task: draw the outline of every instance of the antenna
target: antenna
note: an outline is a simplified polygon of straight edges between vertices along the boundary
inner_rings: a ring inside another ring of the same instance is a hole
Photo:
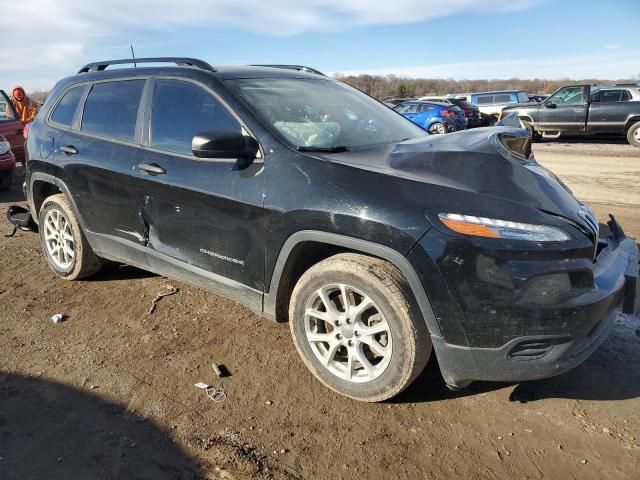
[[[135,56],[134,49],[132,44],[130,44],[132,59],[136,60],[134,59],[136,58]],[[137,67],[137,65],[135,61],[133,62],[136,69]]]

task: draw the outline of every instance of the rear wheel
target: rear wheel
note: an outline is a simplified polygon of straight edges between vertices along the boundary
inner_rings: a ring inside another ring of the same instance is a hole
[[[101,267],[100,259],[94,254],[83,233],[67,199],[62,193],[48,197],[44,202],[39,214],[39,230],[41,239],[42,249],[49,265],[57,275],[68,280],[75,280],[87,277],[99,271]]]
[[[13,181],[14,174],[14,170],[12,169],[13,170],[4,171],[0,172],[0,191],[8,190],[11,186]]]
[[[443,134],[447,133],[446,128],[444,124],[440,122],[436,122],[431,125],[428,129],[428,133],[433,134]]]
[[[426,366],[432,348],[427,329],[413,300],[405,279],[394,266],[383,260],[356,254],[340,254],[316,264],[303,275],[293,291],[289,314],[291,333],[297,349],[306,365],[321,382],[338,393],[355,399],[372,402],[385,400],[402,392]]]
[[[640,147],[640,122],[637,122],[631,126],[627,132],[627,140],[631,145],[636,147]]]

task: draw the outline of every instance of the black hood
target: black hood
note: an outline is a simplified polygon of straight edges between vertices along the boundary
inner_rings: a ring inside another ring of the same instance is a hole
[[[449,134],[425,137],[378,148],[327,156],[333,161],[352,165],[382,173],[504,200],[568,219],[584,227],[585,223],[578,213],[581,205],[568,188],[551,172],[536,162],[530,152],[531,138],[525,130],[507,127],[488,127]]]

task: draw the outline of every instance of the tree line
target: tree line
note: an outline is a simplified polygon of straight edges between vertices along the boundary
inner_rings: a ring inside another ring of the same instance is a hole
[[[522,90],[529,93],[548,94],[567,84],[597,83],[622,83],[639,81],[640,74],[636,80],[629,79],[615,80],[591,79],[575,80],[566,78],[557,80],[539,79],[522,79],[518,78],[506,79],[466,80],[414,78],[408,78],[391,75],[382,76],[365,74],[356,76],[347,76],[336,74],[336,78],[363,91],[369,95],[380,100],[393,97],[418,97],[428,95],[443,95],[453,93],[475,92],[507,90]]]
[[[366,74],[355,76],[347,76],[336,74],[335,78],[355,87],[371,96],[380,100],[395,97],[418,97],[428,95],[441,95],[456,93],[508,90],[522,90],[529,93],[544,94],[550,94],[562,86],[570,84],[597,83],[621,83],[640,82],[640,75],[635,79],[605,80],[601,79],[588,79],[576,80],[567,78],[558,80],[538,79],[522,79],[518,78],[506,79],[465,80],[444,79],[410,78],[389,75],[383,76]],[[37,91],[29,93],[31,97],[42,104],[48,96],[49,91]]]

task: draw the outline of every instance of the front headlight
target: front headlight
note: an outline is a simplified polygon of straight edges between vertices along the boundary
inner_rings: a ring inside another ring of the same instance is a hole
[[[524,240],[538,242],[560,242],[569,240],[570,238],[568,234],[556,227],[523,223],[465,215],[449,213],[441,213],[438,215],[441,222],[453,231],[467,235],[501,239]]]
[[[0,155],[3,155],[9,152],[11,147],[9,142],[5,140],[1,141],[0,142]]]

